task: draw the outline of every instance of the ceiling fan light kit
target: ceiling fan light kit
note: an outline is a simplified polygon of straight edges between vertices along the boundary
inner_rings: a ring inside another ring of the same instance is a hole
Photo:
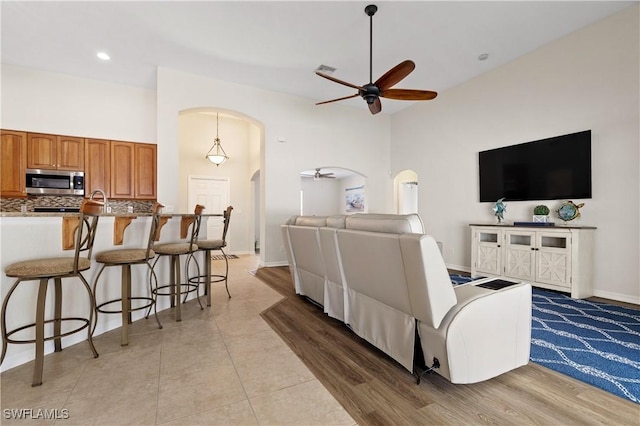
[[[370,55],[369,72],[369,83],[362,86],[355,85],[338,79],[323,72],[320,68],[315,71],[316,74],[324,78],[345,86],[359,90],[356,94],[326,101],[316,103],[316,105],[320,105],[348,99],[359,96],[363,98],[368,105],[370,111],[373,115],[379,113],[382,109],[380,98],[385,98],[399,100],[421,101],[434,99],[438,94],[432,91],[411,89],[394,89],[391,87],[398,83],[412,72],[415,68],[415,63],[410,60],[405,60],[388,71],[378,79],[375,83],[372,81],[373,51],[373,17],[378,9],[376,5],[371,4],[365,7],[365,13],[370,17],[370,42],[369,51]]]

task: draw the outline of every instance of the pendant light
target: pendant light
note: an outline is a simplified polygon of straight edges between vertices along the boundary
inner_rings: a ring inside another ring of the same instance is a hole
[[[214,143],[210,150],[207,153],[205,157],[210,161],[218,166],[222,164],[229,159],[221,145],[221,142],[218,135],[219,123],[218,114],[216,114],[216,138],[214,139]]]

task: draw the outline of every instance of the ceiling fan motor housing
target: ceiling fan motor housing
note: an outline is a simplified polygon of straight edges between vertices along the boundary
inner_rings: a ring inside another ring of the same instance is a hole
[[[360,91],[360,96],[369,104],[374,103],[376,99],[380,96],[380,89],[374,84],[369,84],[363,85],[363,90]]]

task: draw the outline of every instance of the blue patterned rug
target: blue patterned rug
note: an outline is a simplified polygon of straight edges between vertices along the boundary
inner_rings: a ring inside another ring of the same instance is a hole
[[[532,342],[530,359],[534,362],[577,379],[634,402],[640,405],[640,310],[584,300],[572,299],[566,295],[534,288],[532,295]],[[454,284],[460,284],[470,281],[469,277],[458,275],[450,275]]]

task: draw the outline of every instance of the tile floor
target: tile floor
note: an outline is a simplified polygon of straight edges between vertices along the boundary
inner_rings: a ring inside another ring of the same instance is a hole
[[[256,256],[242,256],[230,261],[230,290],[233,298],[228,299],[223,286],[217,285],[212,292],[212,307],[201,310],[195,300],[183,305],[183,321],[178,323],[173,320],[173,312],[167,309],[159,314],[164,328],[159,330],[152,319],[136,321],[130,328],[129,347],[121,347],[119,330],[113,330],[94,339],[100,358],[92,358],[86,341],[45,357],[43,386],[31,388],[32,362],[1,373],[0,380],[2,414],[0,421],[3,425],[17,424],[114,425],[134,424],[179,425],[219,424],[230,425],[355,425],[354,421],[313,375],[261,318],[259,313],[280,300],[281,296],[249,273],[259,263]],[[23,413],[28,419],[11,419],[12,410],[32,409]],[[49,416],[59,419],[43,419],[43,410],[48,410]]]

